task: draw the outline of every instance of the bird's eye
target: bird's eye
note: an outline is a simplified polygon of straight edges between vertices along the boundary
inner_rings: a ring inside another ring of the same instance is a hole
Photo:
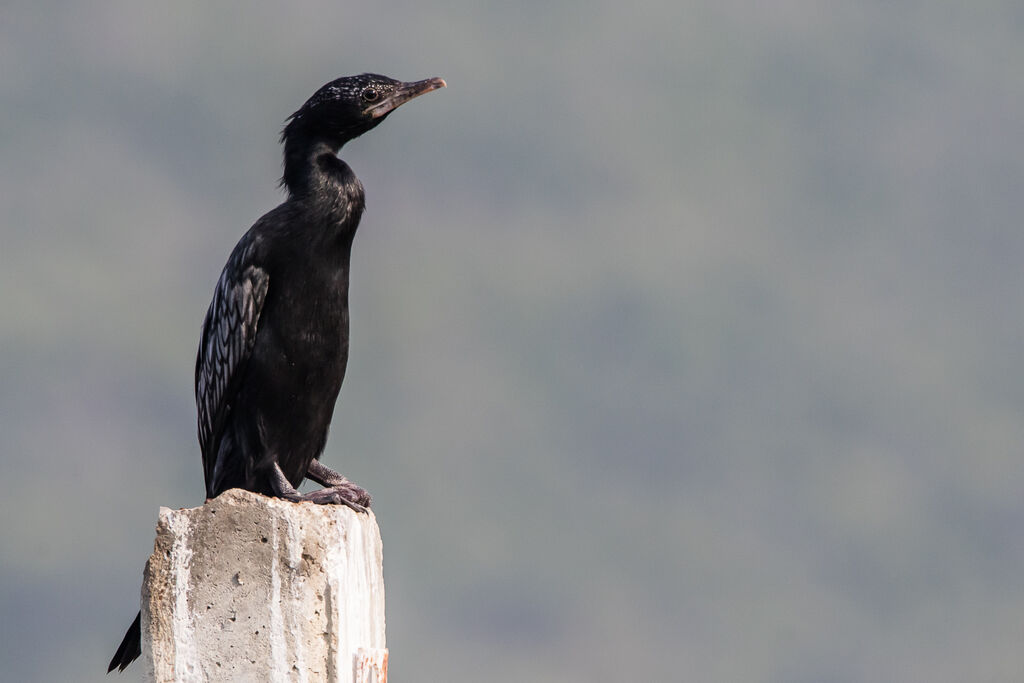
[[[361,97],[364,102],[371,103],[378,99],[379,95],[377,91],[371,88],[365,88],[361,93]]]

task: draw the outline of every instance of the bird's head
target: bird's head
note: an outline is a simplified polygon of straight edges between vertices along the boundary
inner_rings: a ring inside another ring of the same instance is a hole
[[[372,129],[398,107],[416,97],[447,85],[443,79],[433,78],[412,82],[403,82],[378,74],[362,74],[337,79],[324,85],[297,111],[291,116],[282,136],[286,142],[291,138],[300,136],[309,141],[322,141],[337,149],[346,142]]]

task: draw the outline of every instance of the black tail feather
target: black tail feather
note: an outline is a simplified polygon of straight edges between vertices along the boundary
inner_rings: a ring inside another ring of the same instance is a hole
[[[107,672],[108,674],[116,668],[120,671],[124,671],[127,666],[141,655],[141,611],[135,618],[132,624],[127,631],[124,638],[109,664]]]

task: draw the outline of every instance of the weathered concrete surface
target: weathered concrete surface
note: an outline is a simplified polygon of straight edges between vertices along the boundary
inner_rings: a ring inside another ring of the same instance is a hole
[[[382,544],[375,518],[335,505],[298,504],[234,489],[196,509],[160,510],[154,552],[146,566],[142,597],[142,660],[152,681],[251,681],[350,682],[368,657],[379,659],[385,644],[384,586],[382,576]]]

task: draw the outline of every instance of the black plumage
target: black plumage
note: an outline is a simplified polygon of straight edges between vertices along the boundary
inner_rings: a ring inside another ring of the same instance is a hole
[[[203,327],[195,371],[198,430],[208,499],[235,487],[296,501],[343,504],[363,512],[371,500],[366,491],[319,462],[347,364],[349,324],[348,297],[350,248],[365,205],[363,187],[347,164],[336,156],[347,141],[373,129],[397,107],[417,96],[446,85],[439,78],[407,83],[371,73],[334,80],[318,90],[288,121],[283,132],[286,201],[259,219],[235,246],[219,278]],[[138,616],[108,667],[123,669],[140,654],[140,621]],[[295,488],[307,477],[327,488],[301,495]]]

